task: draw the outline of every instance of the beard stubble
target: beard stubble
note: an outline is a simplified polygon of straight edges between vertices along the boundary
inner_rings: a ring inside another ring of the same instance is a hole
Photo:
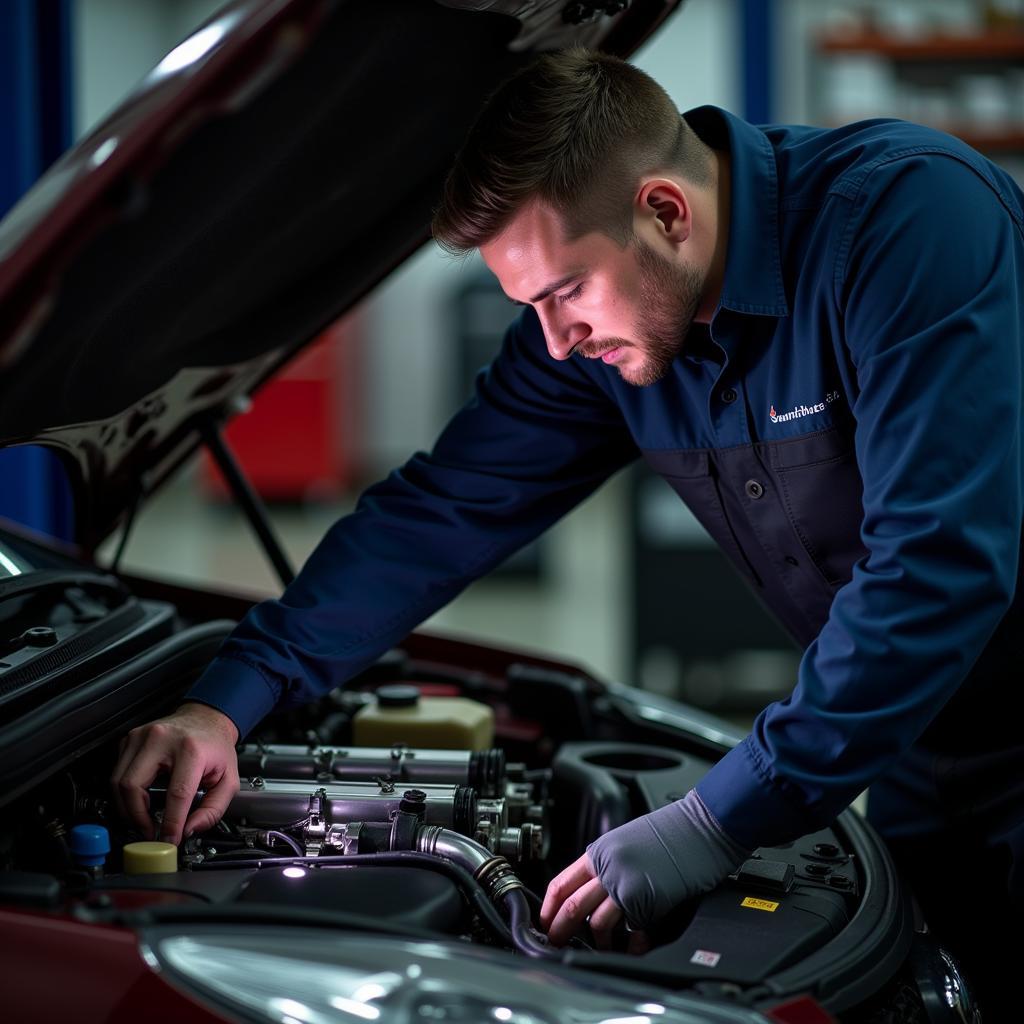
[[[616,338],[607,339],[598,346],[581,346],[580,354],[593,358],[618,347],[634,349],[642,353],[644,358],[639,365],[618,367],[621,378],[632,386],[645,387],[655,383],[665,376],[672,362],[683,349],[705,286],[705,277],[692,264],[677,265],[664,258],[635,235],[630,243],[634,246],[641,279],[637,318],[634,327],[635,342]]]

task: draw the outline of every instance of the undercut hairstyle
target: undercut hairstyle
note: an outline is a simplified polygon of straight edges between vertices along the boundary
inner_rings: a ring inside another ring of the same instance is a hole
[[[575,48],[542,56],[514,74],[494,92],[479,115],[446,180],[442,199],[433,219],[432,230],[436,242],[450,254],[461,256],[493,240],[528,202],[541,199],[561,215],[566,241],[572,241],[596,229],[624,248],[633,236],[632,198],[643,174],[672,170],[700,188],[711,183],[711,151],[685,121],[664,89],[638,68],[611,55]]]

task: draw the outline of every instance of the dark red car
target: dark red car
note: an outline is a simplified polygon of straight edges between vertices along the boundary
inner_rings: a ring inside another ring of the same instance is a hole
[[[445,168],[487,92],[536,51],[578,42],[627,56],[673,11],[677,0],[237,0],[174,50],[112,116],[60,160],[0,225],[0,445],[41,444],[58,453],[73,484],[76,532],[71,550],[0,526],[0,1017],[20,1021],[538,1022],[975,1021],[958,967],[929,938],[879,839],[855,812],[783,849],[762,849],[722,886],[672,915],[645,956],[593,949],[583,938],[555,950],[535,928],[536,893],[597,834],[683,794],[739,737],[728,725],[685,706],[542,659],[418,634],[319,704],[271,717],[239,752],[242,789],[219,828],[191,839],[162,867],[139,865],[124,848],[139,837],[112,812],[108,781],[124,732],[175,707],[247,606],[243,599],[130,578],[96,562],[95,549],[203,444],[213,453],[283,577],[289,571],[257,503],[220,439],[223,427],[249,395],[424,242]],[[483,749],[354,742],[356,722],[378,703],[416,701],[474,700],[493,717],[493,740]],[[366,199],[371,189],[402,217]]]

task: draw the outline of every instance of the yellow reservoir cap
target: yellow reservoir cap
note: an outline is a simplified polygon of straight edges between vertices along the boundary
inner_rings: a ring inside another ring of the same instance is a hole
[[[173,873],[178,870],[177,847],[170,843],[150,841],[142,841],[126,844],[123,848],[124,873],[131,875],[155,873]]]

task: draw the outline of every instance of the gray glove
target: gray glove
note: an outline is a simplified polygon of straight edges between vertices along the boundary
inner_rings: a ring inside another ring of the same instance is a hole
[[[686,900],[715,887],[750,855],[750,851],[735,843],[722,829],[694,789],[690,790],[684,798],[609,831],[587,846],[587,853],[603,887],[624,912],[628,925],[635,929],[646,928]]]

